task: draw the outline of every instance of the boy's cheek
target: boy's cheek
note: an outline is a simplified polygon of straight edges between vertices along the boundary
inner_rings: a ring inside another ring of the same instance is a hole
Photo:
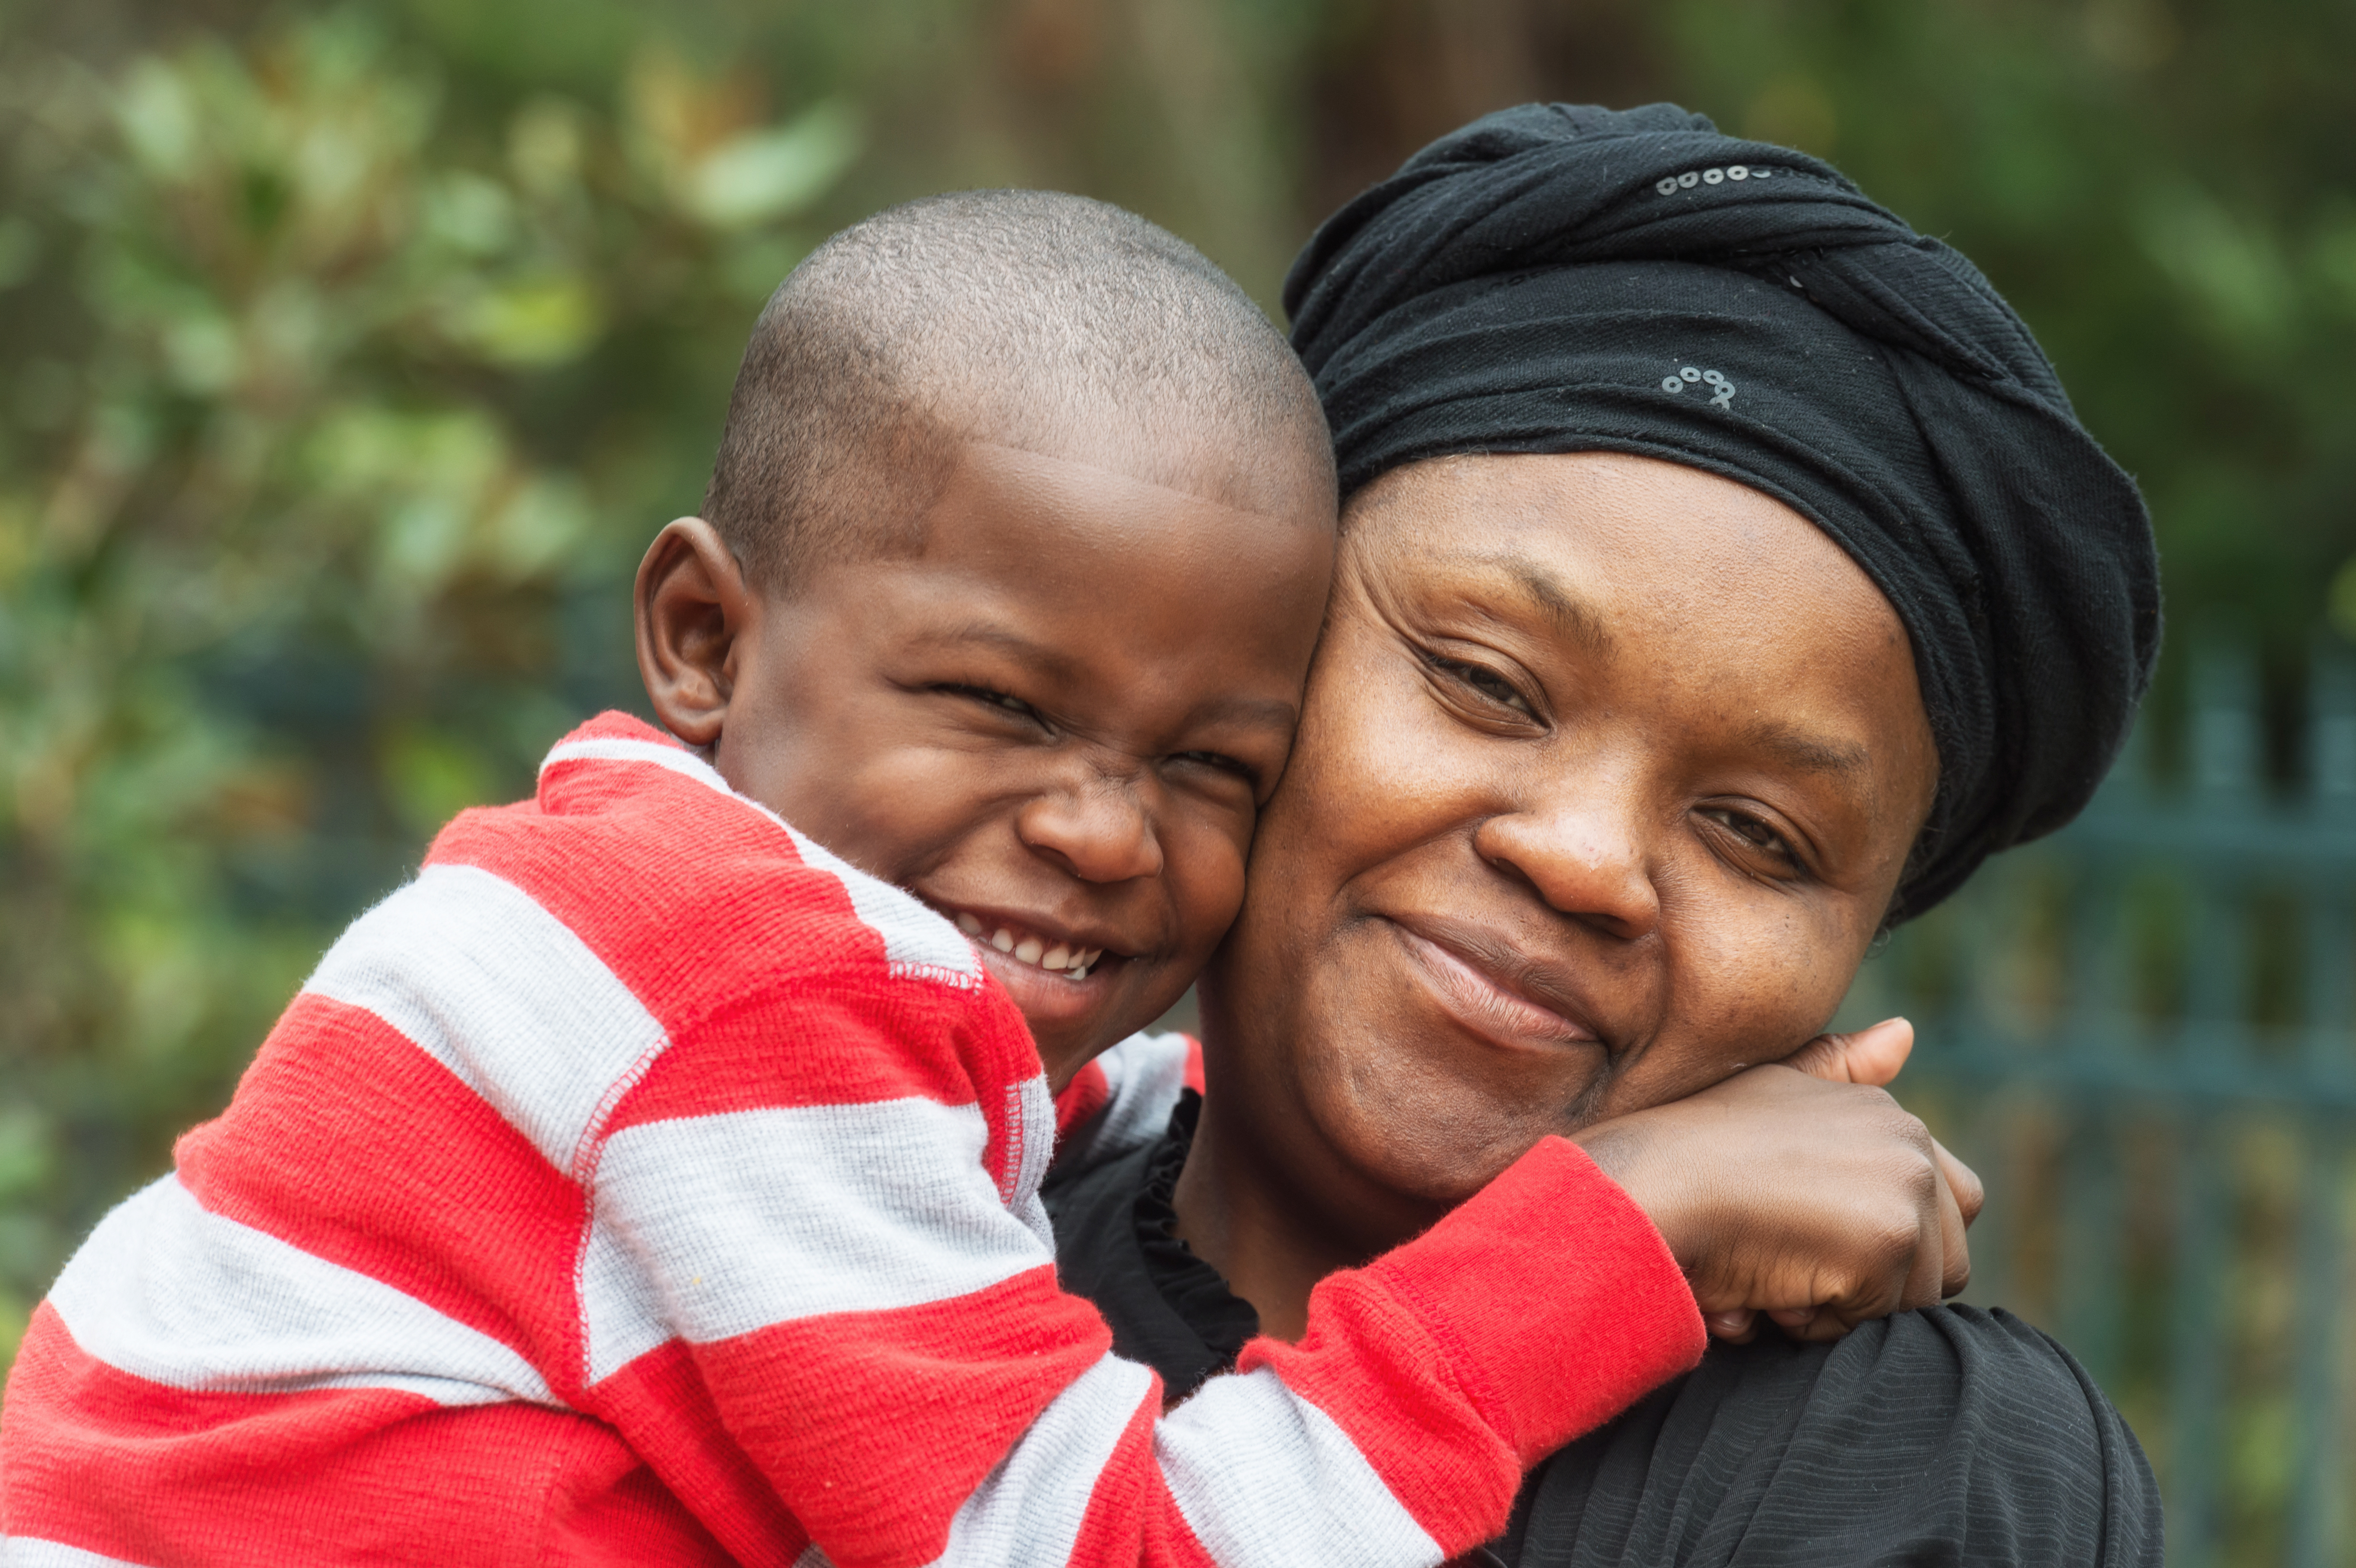
[[[1184,965],[1189,970],[1201,965],[1240,912],[1246,883],[1245,870],[1249,840],[1248,831],[1240,837],[1227,834],[1205,835],[1196,843],[1176,843],[1168,851]]]

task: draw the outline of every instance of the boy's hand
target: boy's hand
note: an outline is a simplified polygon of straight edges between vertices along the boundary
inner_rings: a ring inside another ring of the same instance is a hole
[[[1784,1064],[1826,1081],[1886,1087],[1900,1073],[1911,1054],[1915,1034],[1909,1019],[1893,1017],[1850,1034],[1821,1034],[1784,1061]],[[1934,1139],[1932,1147],[1967,1229],[1975,1221],[1984,1204],[1985,1189],[1977,1175]],[[1751,1308],[1739,1308],[1707,1316],[1708,1329],[1715,1337],[1741,1344],[1755,1337],[1757,1313]],[[1772,1310],[1768,1315],[1790,1332],[1802,1333],[1815,1317],[1818,1308]],[[1944,1283],[1943,1299],[1959,1293],[1969,1283],[1968,1253],[1958,1253]]]
[[[1835,1339],[1859,1321],[1935,1302],[1961,1288],[1969,1275],[1964,1204],[1978,1209],[1978,1182],[1878,1086],[1850,1080],[1893,1074],[1911,1047],[1911,1027],[1897,1019],[1851,1037],[1825,1037],[1799,1052],[1816,1074],[1780,1064],[1751,1069],[1694,1096],[1595,1125],[1575,1138],[1647,1211],[1691,1281],[1706,1319],[1721,1338],[1749,1338],[1752,1310],[1768,1310],[1803,1339]]]
[[[1783,1064],[1826,1081],[1885,1087],[1897,1077],[1910,1057],[1915,1036],[1910,1020],[1894,1017],[1849,1034],[1821,1034],[1784,1060]]]

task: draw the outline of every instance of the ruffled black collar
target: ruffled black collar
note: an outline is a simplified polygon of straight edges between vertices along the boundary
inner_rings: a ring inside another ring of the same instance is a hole
[[[1182,1096],[1161,1139],[1094,1167],[1051,1173],[1042,1195],[1055,1228],[1060,1281],[1066,1290],[1094,1301],[1110,1329],[1118,1354],[1155,1369],[1173,1398],[1192,1392],[1206,1378],[1232,1368],[1241,1349],[1259,1329],[1255,1308],[1233,1293],[1220,1275],[1175,1235],[1174,1189],[1197,1126],[1202,1099],[1191,1090]]]
[[[1201,1112],[1202,1095],[1191,1089],[1183,1091],[1162,1137],[1150,1151],[1133,1210],[1137,1241],[1149,1278],[1172,1310],[1202,1338],[1206,1348],[1219,1356],[1223,1370],[1232,1366],[1244,1345],[1259,1331],[1258,1317],[1252,1304],[1235,1295],[1217,1270],[1195,1255],[1175,1232],[1174,1189],[1191,1147]]]

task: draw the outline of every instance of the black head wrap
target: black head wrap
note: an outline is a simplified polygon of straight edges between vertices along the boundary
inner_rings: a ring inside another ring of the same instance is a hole
[[[1655,456],[1730,477],[1794,507],[1838,542],[1883,592],[1906,628],[1942,767],[1937,797],[1890,913],[1902,920],[1944,899],[1991,852],[2059,828],[2083,807],[2111,764],[2147,686],[2160,633],[2158,564],[2149,521],[2134,485],[2079,424],[2053,370],[2019,318],[1961,254],[1912,230],[1825,163],[1784,148],[1721,136],[1706,118],[1664,104],[1628,112],[1528,104],[1488,116],[1433,144],[1323,224],[1292,267],[1284,301],[1333,431],[1344,495],[1403,463],[1443,454],[1609,450]]]

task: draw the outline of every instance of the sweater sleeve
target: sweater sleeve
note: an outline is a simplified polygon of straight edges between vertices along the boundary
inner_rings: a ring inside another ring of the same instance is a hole
[[[1035,1184],[1054,1109],[1035,1075],[994,1100],[975,1064],[996,1048],[906,987],[834,987],[769,999],[671,1049],[617,1112],[594,1176],[594,1223],[583,1270],[591,1407],[616,1424],[738,1556],[757,1562],[803,1534],[838,1568],[910,1564],[1437,1563],[1499,1531],[1524,1467],[1697,1359],[1703,1333],[1680,1273],[1642,1212],[1572,1146],[1551,1138],[1434,1230],[1374,1264],[1324,1282],[1300,1346],[1257,1341],[1243,1366],[1165,1418],[1158,1378],[1109,1352],[1109,1333],[1090,1304],[1060,1292]],[[772,1520],[767,1552],[745,1523]]]

